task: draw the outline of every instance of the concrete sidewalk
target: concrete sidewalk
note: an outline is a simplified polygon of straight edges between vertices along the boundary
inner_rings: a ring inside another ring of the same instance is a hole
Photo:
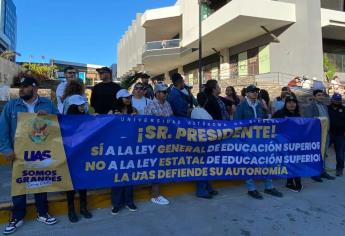
[[[284,180],[275,181],[276,187],[284,192],[284,198],[277,198],[266,195],[264,200],[255,200],[248,197],[244,186],[237,186],[220,189],[220,195],[211,200],[199,199],[190,194],[170,199],[172,204],[165,206],[160,206],[147,202],[138,203],[139,211],[134,213],[124,209],[116,216],[112,216],[109,209],[93,210],[94,218],[90,220],[82,219],[78,224],[70,224],[65,216],[59,217],[59,223],[54,226],[46,226],[33,221],[27,222],[14,234],[19,236],[52,235],[81,235],[85,236],[102,235],[194,235],[242,235],[246,236],[253,235],[267,236],[272,235],[343,235],[345,231],[345,200],[344,196],[345,190],[345,177],[334,180],[327,180],[322,183],[316,183],[308,178],[303,180],[304,190],[300,193],[294,193],[284,188]],[[257,183],[258,190],[263,188],[262,183]]]

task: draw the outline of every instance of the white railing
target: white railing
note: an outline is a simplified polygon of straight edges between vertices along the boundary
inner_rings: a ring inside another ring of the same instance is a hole
[[[166,49],[179,48],[180,46],[181,39],[171,39],[173,40],[169,40],[155,41],[146,43],[145,48],[144,46],[144,51],[148,51],[161,50]]]

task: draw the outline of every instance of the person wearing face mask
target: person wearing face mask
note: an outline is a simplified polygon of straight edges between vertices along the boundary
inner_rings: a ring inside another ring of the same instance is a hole
[[[26,77],[20,80],[19,98],[9,101],[5,106],[1,114],[0,121],[0,154],[3,154],[6,159],[10,161],[16,161],[14,150],[14,144],[17,125],[17,114],[20,112],[36,113],[38,115],[57,114],[57,110],[51,101],[38,95],[38,83],[34,78]],[[26,195],[21,195],[12,197],[13,204],[12,213],[12,218],[6,227],[3,233],[7,235],[15,232],[24,222],[26,206]],[[38,214],[37,221],[49,225],[56,224],[57,220],[48,214],[48,208],[47,193],[34,194],[35,201]]]
[[[331,100],[331,104],[328,106],[328,110],[330,121],[330,131],[332,139],[333,140],[336,154],[336,162],[337,160],[336,169],[336,176],[341,177],[339,176],[343,176],[344,163],[345,141],[345,107],[342,103],[342,95],[337,93],[336,93],[332,96]]]
[[[275,113],[272,118],[277,118],[296,117],[301,117],[298,104],[298,100],[293,96],[289,95],[290,96],[285,97],[285,103],[283,108]],[[288,178],[287,180],[286,187],[292,191],[295,192],[300,192],[303,188],[300,177],[296,177],[294,178]]]

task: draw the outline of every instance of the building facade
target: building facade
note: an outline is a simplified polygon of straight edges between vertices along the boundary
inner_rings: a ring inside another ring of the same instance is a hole
[[[1,0],[0,7],[1,22],[0,23],[0,51],[10,50],[12,51],[16,51],[17,37],[17,20],[16,7],[13,1],[14,0]]]
[[[203,47],[202,74],[203,82],[209,79],[216,79],[222,81],[234,80],[239,81],[249,77],[280,79],[290,80],[296,76],[305,76],[322,80],[324,76],[323,57],[328,56],[336,65],[338,72],[345,72],[345,11],[344,0],[209,0],[201,5],[202,19],[202,31]],[[138,14],[118,44],[118,77],[123,77],[136,71],[145,71],[154,77],[163,77],[167,79],[175,72],[179,72],[183,74],[189,84],[198,85],[198,79],[199,0],[178,0],[174,6],[157,9],[148,10],[142,14]]]

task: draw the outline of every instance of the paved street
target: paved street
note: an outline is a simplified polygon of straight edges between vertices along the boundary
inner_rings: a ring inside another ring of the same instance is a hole
[[[78,224],[70,224],[65,216],[59,216],[59,224],[52,226],[46,226],[36,222],[26,222],[15,235],[21,236],[50,235],[80,235],[84,236],[93,235],[184,235],[261,235],[265,236],[272,235],[343,235],[345,230],[345,200],[344,196],[345,188],[345,177],[332,181],[324,181],[324,183],[316,183],[309,179],[304,179],[304,190],[300,193],[294,193],[282,188],[284,181],[276,181],[276,186],[284,192],[284,198],[279,199],[265,195],[265,200],[252,200],[246,194],[244,186],[224,188],[220,190],[220,195],[212,200],[197,199],[192,195],[187,195],[170,199],[172,204],[168,206],[159,206],[146,202],[138,202],[139,212],[133,213],[124,208],[118,216],[112,216],[109,209],[102,209],[93,211],[95,217],[91,220],[82,219]],[[262,190],[262,183],[257,186]]]

